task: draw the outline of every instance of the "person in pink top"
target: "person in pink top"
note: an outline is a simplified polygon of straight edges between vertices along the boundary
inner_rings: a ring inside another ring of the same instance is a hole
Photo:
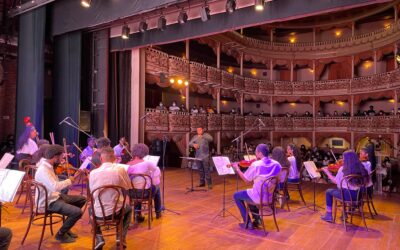
[[[147,145],[141,143],[133,145],[131,150],[132,160],[126,164],[130,165],[127,171],[129,175],[134,174],[143,174],[151,176],[151,183],[149,179],[146,184],[146,189],[152,189],[152,196],[153,196],[156,215],[156,219],[161,218],[161,213],[162,209],[161,207],[161,203],[160,186],[159,188],[161,174],[160,169],[151,162],[142,160],[143,158],[149,154],[149,149]],[[144,222],[144,217],[141,216],[140,212],[141,208],[141,204],[137,204],[135,207],[135,221],[140,222]],[[142,189],[144,180],[141,178],[134,178],[132,181],[134,189]],[[131,198],[137,192],[133,190],[130,192]]]

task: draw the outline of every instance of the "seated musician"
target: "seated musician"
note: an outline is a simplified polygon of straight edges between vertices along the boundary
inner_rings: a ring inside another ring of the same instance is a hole
[[[35,137],[36,138],[38,134],[34,126],[32,125],[27,125],[24,131],[20,136],[17,141],[16,148],[16,160],[19,161],[23,159],[27,159],[31,160],[32,159],[32,155],[38,150],[38,147],[35,141]]]
[[[345,177],[351,174],[355,174],[360,175],[364,178],[364,183],[368,183],[369,176],[364,166],[360,161],[356,153],[352,150],[348,150],[343,153],[343,167],[339,168],[336,177],[329,171],[327,167],[322,168],[332,182],[336,184],[338,188],[330,189],[326,189],[326,211],[325,215],[320,218],[323,220],[329,222],[333,222],[332,211],[333,198],[341,198],[341,192],[340,190],[341,180]],[[350,200],[350,194],[352,199],[357,200],[357,190],[359,189],[356,184],[348,183],[351,184],[347,187],[345,181],[342,186],[350,192],[344,192],[345,195],[344,200]]]
[[[82,152],[80,155],[80,159],[83,163],[87,157],[91,157],[93,155],[95,143],[95,138],[91,137],[90,136],[87,140],[87,146]]]
[[[234,199],[237,206],[241,214],[244,223],[240,223],[239,225],[244,228],[246,220],[246,209],[245,202],[255,203],[259,204],[260,200],[260,193],[262,182],[269,177],[278,176],[281,170],[281,165],[276,161],[268,158],[269,153],[267,145],[263,144],[259,144],[256,148],[255,153],[258,160],[252,163],[249,167],[245,173],[242,173],[239,166],[237,164],[233,164],[233,166],[240,178],[247,183],[251,183],[253,180],[253,187],[250,189],[239,191],[234,194]],[[247,228],[252,229],[261,225],[261,217],[253,215],[253,223],[249,217]],[[252,205],[249,205],[251,212],[255,214],[259,212],[256,206]],[[269,201],[273,194],[266,193],[264,199]]]
[[[86,158],[85,161],[81,166],[80,169],[87,168],[85,169],[91,170],[100,166],[101,164],[100,153],[103,148],[110,147],[111,143],[111,142],[108,138],[104,137],[98,138],[100,139],[95,140],[96,148],[93,152],[90,158],[89,156],[87,160]]]
[[[64,151],[63,147],[59,145],[49,145],[44,153],[44,160],[41,160],[35,175],[35,180],[46,187],[48,195],[48,211],[64,215],[67,217],[62,226],[56,234],[55,238],[62,243],[70,243],[76,241],[77,235],[70,230],[81,217],[82,213],[81,209],[86,202],[86,198],[78,195],[68,195],[60,193],[61,190],[68,187],[73,183],[75,179],[80,173],[78,170],[75,175],[63,181],[59,181],[53,169],[54,166],[60,163],[60,158]],[[45,197],[41,196],[38,202],[36,201],[40,210],[44,210],[45,204]]]
[[[119,144],[117,145],[113,148],[114,150],[115,155],[117,158],[118,162],[122,163],[126,163],[130,158],[129,154],[127,152],[127,148],[129,145],[127,142],[125,137],[121,137],[119,140]]]
[[[102,186],[109,185],[115,185],[120,186],[127,190],[131,189],[131,184],[126,171],[115,163],[116,159],[114,151],[111,147],[105,147],[101,149],[100,158],[102,163],[100,167],[91,171],[89,178],[90,191]],[[132,212],[130,207],[127,203],[125,206],[125,211],[123,219],[123,240],[119,239],[119,235],[117,233],[117,245],[121,242],[123,247],[126,248],[126,236],[128,229]],[[110,190],[110,195],[102,195],[102,201],[106,216],[111,216],[114,208],[115,201],[115,193]],[[96,229],[96,238],[95,249],[101,249],[105,243],[100,227]],[[94,198],[94,210],[96,216],[101,216],[102,212],[100,204],[95,193]],[[116,211],[117,215],[121,209],[123,203],[120,199],[118,208]]]
[[[371,168],[371,163],[368,159],[368,149],[366,148],[362,148],[360,151],[359,156],[360,160],[364,166],[370,177],[367,183],[366,182],[367,193],[370,198],[372,198],[373,190],[373,184],[371,176],[372,169]]]
[[[143,160],[144,157],[149,154],[149,148],[144,144],[140,144],[133,145],[131,153],[133,158],[130,162],[126,163],[131,166],[127,169],[128,174],[144,174],[149,175],[152,179],[152,184],[148,179],[147,182],[146,189],[152,188],[152,194],[154,201],[156,216],[157,219],[161,218],[161,203],[160,186],[159,188],[161,174],[160,169],[151,162]],[[144,221],[144,217],[141,216],[140,212],[141,208],[141,204],[138,204],[135,208],[135,221],[140,222]],[[133,181],[134,189],[142,189],[143,185],[143,179],[139,178],[135,178]],[[130,192],[131,198],[133,194],[134,196],[136,192]]]

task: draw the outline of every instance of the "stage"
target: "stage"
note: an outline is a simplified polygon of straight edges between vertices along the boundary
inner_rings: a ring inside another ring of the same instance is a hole
[[[213,173],[213,189],[206,192],[193,192],[185,194],[186,188],[190,186],[190,170],[172,168],[167,170],[165,178],[166,183],[165,204],[168,209],[182,213],[178,215],[166,211],[161,219],[153,221],[152,228],[148,231],[146,222],[137,226],[132,224],[128,234],[128,249],[298,249],[399,249],[400,241],[398,234],[400,230],[400,198],[398,194],[375,196],[374,201],[379,215],[372,220],[366,207],[367,223],[369,232],[363,228],[359,217],[355,217],[353,221],[358,227],[351,226],[347,233],[337,219],[336,224],[330,224],[320,220],[321,211],[315,212],[302,206],[298,193],[291,193],[290,212],[280,208],[277,213],[277,220],[281,232],[277,233],[271,217],[265,218],[268,235],[264,236],[262,229],[249,231],[241,229],[238,225],[238,221],[232,216],[214,218],[222,208],[223,178]],[[36,249],[39,238],[40,228],[33,225],[23,247],[19,244],[25,232],[28,220],[27,210],[22,216],[20,206],[24,203],[20,201],[20,205],[6,204],[7,208],[3,208],[2,226],[12,228],[13,236],[10,249]],[[72,230],[80,235],[76,243],[60,245],[51,235],[47,227],[41,249],[90,249],[92,244],[91,237],[91,227],[88,223],[88,216],[87,211],[83,217]],[[236,179],[233,175],[227,179],[227,200],[230,212],[239,218],[239,212],[232,201],[232,195],[236,189]],[[324,190],[330,186],[323,184],[317,184],[317,205],[325,206],[325,195]],[[304,192],[307,203],[312,204],[313,191],[311,182],[305,182],[304,187]],[[115,239],[111,237],[105,237],[106,243],[104,249],[115,249]],[[239,181],[239,189],[245,188],[244,182]],[[81,189],[75,188],[71,193],[77,193]],[[195,172],[195,185],[199,182]],[[60,225],[56,225],[54,230],[58,230]]]

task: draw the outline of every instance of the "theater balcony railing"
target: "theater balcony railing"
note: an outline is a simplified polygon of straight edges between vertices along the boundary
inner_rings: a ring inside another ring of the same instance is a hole
[[[253,128],[253,131],[267,132],[272,131],[313,131],[322,132],[326,131],[345,132],[395,133],[400,133],[400,115],[394,116],[355,117],[270,117],[248,116],[220,114],[189,114],[185,112],[170,112],[151,109],[147,109],[146,126],[146,131],[168,132],[194,132],[200,126],[210,131],[244,131]]]
[[[169,55],[166,53],[151,48],[147,48],[145,52],[146,56],[146,73],[155,74],[163,73],[167,73],[169,70]]]

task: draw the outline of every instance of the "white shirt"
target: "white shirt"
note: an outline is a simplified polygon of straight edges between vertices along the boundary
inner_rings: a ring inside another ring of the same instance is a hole
[[[244,174],[245,179],[249,181],[254,181],[252,189],[247,189],[247,193],[254,203],[259,204],[260,200],[261,185],[267,178],[279,175],[281,169],[281,165],[277,161],[267,158],[263,158],[263,159],[256,161],[252,163]],[[273,190],[274,186],[271,186],[269,192],[264,194],[263,201],[271,202]]]
[[[291,166],[289,170],[288,179],[295,179],[300,178],[300,176],[299,172],[297,168],[297,165],[296,160],[294,156],[289,156],[291,157],[288,157],[289,162],[291,163]]]
[[[371,163],[368,161],[362,161],[362,163],[367,171],[369,176],[368,182],[366,183],[366,187],[370,187],[374,185],[373,184],[371,176]]]
[[[335,179],[338,189],[340,189],[341,187],[341,181],[344,177],[343,171],[343,167],[344,166],[340,167],[338,171],[336,177],[335,175]],[[347,186],[347,182],[345,180],[342,184],[342,188],[351,190],[357,190],[360,189],[356,186],[352,186],[352,185]]]
[[[65,180],[60,182],[56,175],[51,164],[47,160],[42,158],[42,160],[38,163],[38,167],[35,176],[35,181],[39,182],[45,186],[48,193],[48,205],[55,201],[59,198],[61,190],[71,185],[72,183],[70,179]],[[39,210],[40,212],[44,212],[45,204],[45,200],[44,191],[41,191],[40,198],[38,202]],[[36,191],[35,197],[36,203],[38,198],[38,194]]]
[[[89,184],[91,192],[95,189],[102,186],[109,185],[115,185],[120,186],[127,190],[131,188],[131,184],[128,176],[124,168],[115,163],[108,162],[102,164],[99,168],[92,170],[89,177]],[[112,214],[114,209],[116,194],[114,190],[108,190],[103,193],[101,197],[106,217]],[[96,216],[103,217],[102,211],[100,205],[98,198],[98,191],[94,195],[94,208]],[[116,213],[122,208],[123,196],[121,195],[117,205]]]
[[[159,185],[160,183],[160,179],[161,173],[160,169],[151,162],[148,161],[144,161],[139,163],[132,165],[129,166],[128,171],[127,169],[128,174],[144,174],[149,175],[152,179],[152,183],[149,183],[149,179],[147,182],[146,189],[150,188],[151,185]],[[143,186],[143,179],[139,178],[135,178],[134,180],[133,178],[133,184],[135,188],[141,189]]]
[[[115,156],[117,157],[121,157],[122,153],[122,152],[124,148],[121,144],[116,145],[113,149],[114,149]]]
[[[26,154],[33,155],[38,149],[38,147],[35,141],[30,138],[29,138],[27,142],[22,146],[22,148],[17,151],[17,154]]]

